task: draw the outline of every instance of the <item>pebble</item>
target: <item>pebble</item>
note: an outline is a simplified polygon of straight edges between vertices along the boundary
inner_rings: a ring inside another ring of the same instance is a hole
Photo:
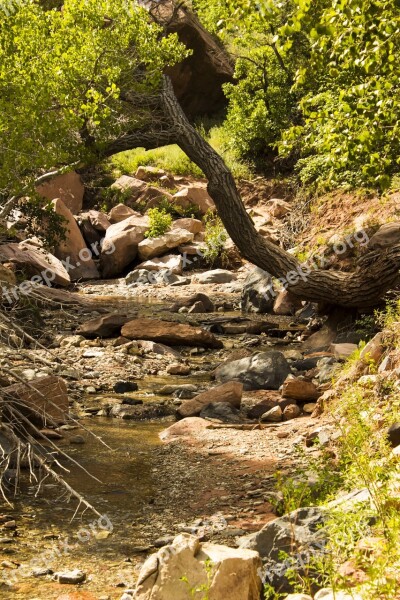
[[[84,582],[86,578],[86,573],[78,569],[68,571],[54,573],[54,580],[55,580],[62,584],[78,584]]]
[[[70,443],[73,444],[83,444],[85,443],[85,439],[84,437],[80,435],[75,435],[77,436],[72,436],[69,440]]]

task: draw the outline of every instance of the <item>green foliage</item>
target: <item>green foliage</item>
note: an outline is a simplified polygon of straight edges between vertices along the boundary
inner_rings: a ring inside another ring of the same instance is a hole
[[[228,238],[228,235],[222,223],[221,219],[212,212],[210,211],[204,216],[205,232],[205,248],[202,253],[206,263],[212,266],[218,261],[223,263],[224,259],[224,252],[225,244]]]
[[[102,190],[100,194],[100,210],[107,213],[115,206],[121,203],[125,204],[132,198],[132,193],[130,189],[122,190],[117,188],[107,187]]]
[[[65,225],[66,221],[64,217],[55,213],[53,205],[51,201],[46,201],[39,197],[34,197],[23,202],[21,208],[24,215],[24,231],[30,235],[37,236],[41,238],[48,249],[52,251],[62,241],[66,239]]]
[[[155,238],[161,236],[169,230],[172,224],[172,216],[165,211],[165,209],[153,208],[148,210],[148,214],[150,222],[149,228],[144,235],[148,238]]]
[[[156,149],[147,151],[143,148],[138,148],[120,153],[114,156],[111,160],[111,166],[118,171],[119,174],[124,174],[133,175],[139,166],[152,166],[163,169],[168,172],[178,175],[186,176],[190,175],[194,177],[202,177],[203,173],[186,155],[177,145],[171,145]]]

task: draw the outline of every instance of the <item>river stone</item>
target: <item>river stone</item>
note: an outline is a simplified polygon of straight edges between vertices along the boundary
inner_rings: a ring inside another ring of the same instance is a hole
[[[286,378],[290,373],[290,368],[283,354],[277,351],[271,351],[256,354],[242,359],[223,364],[216,369],[215,376],[217,381],[224,383],[228,381],[237,380],[242,382],[245,390],[266,389],[277,390],[282,385]]]
[[[280,406],[277,406],[272,408],[262,415],[260,419],[263,422],[280,422],[282,419],[282,410]]]
[[[191,218],[182,218],[174,221],[172,225],[172,229],[184,229],[196,235],[196,234],[200,233],[203,229],[203,225],[202,221],[197,219]]]
[[[181,229],[174,229],[159,237],[143,239],[139,244],[138,247],[139,258],[144,261],[160,256],[166,253],[170,250],[176,248],[182,244],[193,240],[193,234],[187,230]]]
[[[206,419],[210,419],[217,420],[224,423],[242,423],[244,419],[240,411],[228,404],[223,402],[215,402],[209,404],[201,410],[200,417]]]
[[[243,389],[243,385],[240,383],[235,381],[231,381],[210,389],[196,396],[192,399],[184,403],[178,408],[177,413],[182,418],[199,415],[205,407],[212,403],[226,403],[235,408],[240,408]]]
[[[300,416],[301,412],[300,408],[295,404],[291,404],[287,406],[286,406],[283,411],[283,417],[285,421],[290,420],[296,418]]]
[[[294,594],[290,594],[286,596],[284,600],[313,600],[311,596],[304,594],[300,593],[296,593]]]
[[[318,507],[307,507],[298,509],[268,523],[259,531],[239,538],[239,547],[257,551],[263,560],[265,573],[268,581],[277,591],[289,593],[293,591],[291,584],[286,576],[287,570],[294,568],[300,575],[304,575],[304,556],[316,554],[323,552],[326,542],[325,532],[322,528],[326,517],[326,511]],[[282,553],[288,554],[295,561],[288,563],[282,562]],[[293,548],[302,549],[294,555]]]
[[[310,401],[318,399],[321,394],[316,387],[312,382],[301,378],[289,375],[283,384],[282,392],[282,396],[286,398],[291,398],[300,401]]]
[[[102,212],[94,210],[89,210],[87,214],[90,222],[94,229],[100,233],[104,233],[108,228],[111,224],[106,214]]]
[[[57,572],[53,575],[55,580],[62,584],[78,584],[84,582],[86,578],[86,574],[82,571],[78,569],[73,570],[61,572]]]
[[[229,283],[236,280],[237,276],[230,271],[223,269],[214,269],[204,273],[198,274],[193,277],[194,281],[201,284]]]
[[[389,439],[390,445],[394,448],[400,445],[400,423],[398,422],[395,423],[389,427],[388,432],[387,434]]]
[[[130,176],[122,175],[111,185],[111,189],[116,189],[125,192],[129,191],[131,195],[129,200],[136,200],[142,193],[146,189],[147,185],[142,181],[137,178]]]
[[[290,292],[286,289],[284,289],[279,292],[274,302],[273,309],[273,313],[279,315],[286,315],[288,316],[293,315],[302,307],[302,303],[301,299]]]
[[[145,234],[149,226],[149,218],[146,216],[136,216],[134,215],[118,223],[111,225],[107,230],[103,242],[100,259],[103,277],[109,277],[120,274],[136,257],[139,243],[144,240]]]
[[[135,216],[140,218],[141,214],[129,207],[122,203],[120,203],[111,209],[108,215],[109,220],[111,224],[119,223],[130,217]]]
[[[129,339],[141,339],[154,341],[173,346],[198,346],[222,349],[223,345],[214,335],[199,327],[190,326],[192,325],[153,319],[139,318],[128,322],[122,327],[121,334]]]
[[[275,299],[275,294],[271,277],[267,272],[257,267],[245,278],[242,290],[241,303],[241,310],[244,312],[266,313],[271,311],[274,305]]]
[[[189,297],[181,299],[171,306],[170,311],[173,312],[178,312],[180,308],[185,307],[191,307],[195,304],[199,302],[202,304],[205,309],[204,312],[215,312],[215,305],[207,295],[203,293],[197,293]]]
[[[378,230],[369,240],[367,246],[368,250],[381,250],[385,248],[391,247],[395,245],[400,243],[400,222],[390,222],[392,223],[387,223],[381,226]]]
[[[201,432],[208,427],[209,424],[206,420],[199,417],[189,417],[181,420],[160,432],[158,437],[164,442],[168,442],[183,438],[190,438]]]
[[[138,389],[138,385],[136,382],[120,381],[116,383],[115,382],[114,389],[113,387],[115,393],[120,394],[124,394],[130,392],[137,391]]]
[[[167,270],[168,274],[172,273],[180,275],[182,272],[183,262],[182,255],[167,255],[160,258],[156,258],[150,259],[138,265],[137,269],[143,269],[149,271],[156,271]]]
[[[200,544],[199,540],[194,536],[183,532],[175,538],[172,544],[164,547],[157,554],[150,557],[144,564],[140,573],[135,594],[135,600],[188,600],[190,589],[209,587],[208,596],[214,600],[259,600],[261,589],[261,580],[257,573],[261,567],[261,562],[257,552],[207,543]]]
[[[129,317],[115,313],[98,317],[98,318],[87,321],[79,326],[76,330],[78,334],[85,336],[87,338],[94,338],[101,337],[108,338],[118,334],[123,325],[133,317]]]
[[[17,384],[1,389],[5,396],[18,402],[18,408],[31,420],[35,423],[46,426],[47,422],[51,425],[55,423],[64,423],[69,409],[69,401],[67,391],[67,387],[63,379],[55,376],[37,378],[31,382],[29,387],[23,384]]]

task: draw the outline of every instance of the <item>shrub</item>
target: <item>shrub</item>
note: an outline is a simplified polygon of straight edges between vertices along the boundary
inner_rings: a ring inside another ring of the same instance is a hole
[[[203,252],[203,256],[206,262],[211,266],[212,266],[219,260],[223,262],[225,244],[228,238],[228,235],[224,227],[220,218],[210,211],[204,216],[205,232],[205,241],[206,247]]]
[[[153,208],[148,210],[148,214],[150,222],[150,226],[144,235],[148,238],[153,238],[158,237],[164,234],[171,227],[172,221],[172,216],[167,213],[165,209]]]

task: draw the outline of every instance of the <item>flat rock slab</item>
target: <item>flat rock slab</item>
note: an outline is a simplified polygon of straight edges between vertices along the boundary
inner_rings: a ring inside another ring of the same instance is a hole
[[[194,327],[190,325],[158,320],[139,318],[128,322],[122,328],[121,335],[129,339],[133,339],[148,340],[174,346],[199,346],[213,348],[222,348],[223,344],[214,335],[199,327]]]
[[[44,283],[54,284],[62,286],[68,286],[71,282],[70,276],[60,260],[48,252],[43,251],[26,244],[9,243],[11,244],[4,244],[0,246],[0,257],[19,266],[24,267],[28,272],[29,276],[34,275],[40,276]]]
[[[109,314],[86,322],[79,326],[76,333],[82,335],[88,338],[93,338],[102,337],[107,338],[119,333],[122,326],[132,318],[125,315],[113,314]]]
[[[212,403],[227,403],[236,408],[240,408],[243,389],[243,385],[239,382],[235,381],[231,381],[221,385],[217,386],[198,395],[194,398],[183,403],[177,410],[178,415],[182,417],[192,417],[200,414],[205,407]]]
[[[69,404],[67,391],[67,387],[63,379],[55,376],[51,376],[36,379],[30,382],[29,385],[19,384],[3,388],[2,392],[6,400],[12,402],[13,398],[17,404],[17,408],[25,413],[34,420],[43,423],[45,426],[47,421],[58,423],[64,422],[68,412]]]

